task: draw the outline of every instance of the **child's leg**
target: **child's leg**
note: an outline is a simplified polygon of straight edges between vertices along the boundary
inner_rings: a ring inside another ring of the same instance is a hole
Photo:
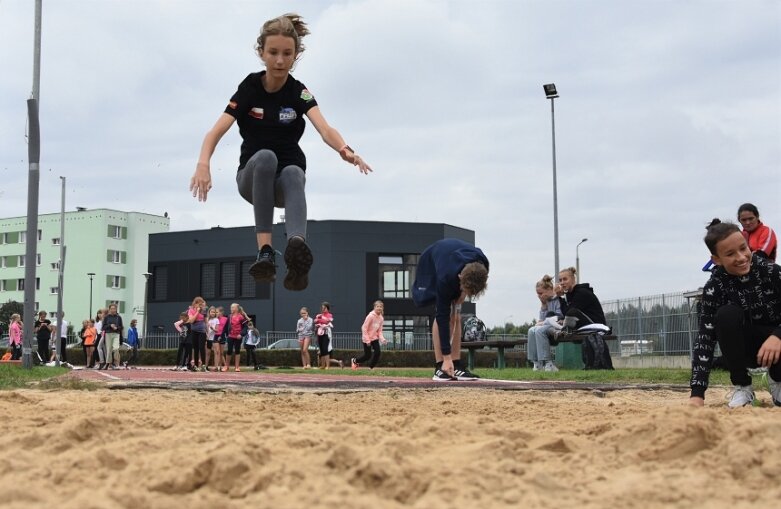
[[[363,350],[364,352],[362,356],[354,360],[358,364],[366,363],[365,362],[371,359],[372,348],[371,344],[363,343],[362,342]]]
[[[278,162],[276,155],[272,151],[263,149],[257,152],[251,157],[245,166],[237,174],[237,184],[240,195],[247,201],[253,205],[255,220],[256,233],[268,233],[272,231],[273,212],[275,201],[275,180]],[[259,245],[259,249],[263,246]]]
[[[304,171],[299,167],[294,165],[290,165],[283,168],[275,182],[275,200],[277,204],[284,205],[285,211],[285,227],[288,239],[296,236],[306,240],[307,212],[307,206],[305,194],[305,185],[306,179]]]
[[[308,349],[310,340],[308,338],[304,338],[300,344],[300,354],[303,368],[304,367],[310,366],[310,362]]]
[[[380,340],[375,340],[371,342],[372,355],[370,363],[370,368],[374,368],[377,364],[380,358],[381,353],[380,344]]]
[[[207,340],[206,343],[204,366],[208,368],[212,351],[213,349],[213,342]]]
[[[177,352],[176,361],[176,365],[177,367],[185,365],[184,364],[184,342],[180,340],[179,345]]]
[[[192,359],[193,353],[192,354],[193,346],[191,342],[186,342],[185,345],[184,349],[185,347],[184,355],[185,359],[184,366],[187,366],[192,363]]]

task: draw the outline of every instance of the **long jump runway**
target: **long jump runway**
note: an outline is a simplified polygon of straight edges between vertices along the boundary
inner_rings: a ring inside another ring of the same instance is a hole
[[[338,374],[331,370],[331,374],[326,375],[313,371],[290,370],[283,373],[275,369],[238,372],[181,372],[162,367],[145,367],[137,369],[100,371],[87,369],[74,369],[66,377],[79,380],[99,383],[110,389],[167,389],[219,391],[274,392],[331,392],[364,391],[389,388],[432,389],[456,388],[467,390],[481,389],[504,390],[579,390],[600,392],[631,389],[636,390],[652,390],[665,389],[686,391],[687,387],[682,385],[636,384],[614,384],[560,381],[529,381],[482,379],[464,382],[436,382],[427,378]]]

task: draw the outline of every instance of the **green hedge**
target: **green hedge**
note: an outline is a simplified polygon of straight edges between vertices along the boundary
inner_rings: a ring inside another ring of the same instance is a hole
[[[434,356],[432,351],[409,350],[383,350],[378,367],[429,367],[433,365]],[[260,363],[269,366],[301,366],[299,350],[288,349],[272,350],[262,349],[256,351],[256,357]],[[139,365],[172,366],[176,364],[176,358],[177,350],[163,350],[141,349],[139,353]],[[485,368],[494,367],[496,360],[496,351],[487,349],[475,353],[475,366]],[[507,367],[522,366],[525,361],[525,352],[505,352]],[[350,350],[334,350],[332,358],[342,360],[348,365],[351,357],[360,357],[364,351]],[[68,361],[75,365],[84,365],[84,357],[82,349],[69,349],[67,353]],[[246,351],[241,350],[241,366],[246,365]],[[313,365],[317,363],[317,353],[310,351]],[[123,361],[129,358],[129,352],[121,352]],[[461,358],[466,362],[467,352],[463,350]]]

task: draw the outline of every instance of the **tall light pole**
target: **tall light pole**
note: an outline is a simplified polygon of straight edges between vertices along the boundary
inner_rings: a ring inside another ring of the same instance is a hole
[[[32,356],[32,343],[35,307],[36,277],[37,237],[39,195],[40,134],[39,119],[40,85],[41,34],[42,24],[42,0],[36,0],[35,4],[34,25],[34,40],[33,81],[31,98],[27,100],[28,122],[28,160],[29,164],[28,179],[27,212],[24,301],[23,308],[24,317],[22,359],[22,367],[26,369],[32,369],[33,365]]]
[[[148,285],[149,279],[152,275],[152,273],[146,272],[142,274],[145,278],[145,282],[144,301],[143,315],[142,334],[143,334],[142,339],[145,340],[147,335],[148,313]]]
[[[90,280],[90,284],[89,305],[89,310],[87,315],[88,317],[92,316],[93,294],[93,279],[96,274],[92,272],[87,273],[87,274]]]
[[[556,158],[555,129],[554,99],[559,97],[555,84],[552,83],[543,85],[547,100],[550,99],[551,108],[552,130],[552,158],[553,180],[553,198],[554,220],[554,248],[555,270],[555,280],[558,281],[559,267],[559,246],[558,223],[557,188]]]
[[[583,238],[576,246],[576,271],[578,280],[581,280],[580,276],[579,259],[579,246],[585,242],[588,241],[588,238]]]

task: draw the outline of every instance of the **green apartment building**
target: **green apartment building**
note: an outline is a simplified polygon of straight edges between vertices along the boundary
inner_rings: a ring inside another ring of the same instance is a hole
[[[89,210],[80,208],[76,212],[65,212],[65,257],[63,285],[63,310],[68,321],[76,326],[84,319],[95,314],[95,310],[115,301],[126,324],[134,317],[139,320],[139,331],[144,307],[145,274],[148,267],[148,240],[151,233],[168,232],[169,218],[149,214],[102,209]],[[40,215],[38,221],[38,232],[35,309],[56,313],[61,236],[60,213]],[[0,219],[0,304],[11,300],[24,302],[25,257],[27,221],[25,217]],[[90,310],[90,296],[92,292],[92,306]]]

